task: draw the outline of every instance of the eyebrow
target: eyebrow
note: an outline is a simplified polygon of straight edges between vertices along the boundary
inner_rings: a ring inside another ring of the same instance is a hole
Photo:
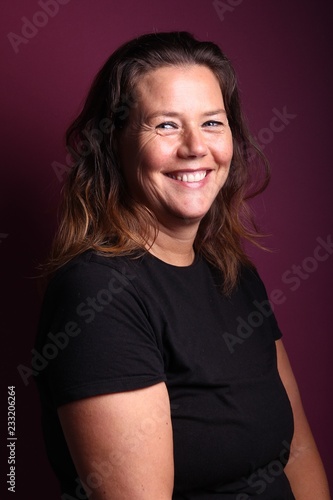
[[[170,111],[164,111],[162,110],[149,114],[146,119],[150,119],[158,117],[179,117],[183,114],[181,113]],[[226,116],[227,114],[224,108],[215,110],[209,111],[203,113],[203,116],[209,117],[210,116],[214,116],[219,114],[223,114]]]

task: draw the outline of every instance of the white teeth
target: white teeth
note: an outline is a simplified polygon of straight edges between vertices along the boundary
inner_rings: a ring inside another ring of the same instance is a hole
[[[200,171],[202,172],[197,172],[185,174],[179,174],[175,175],[167,174],[167,175],[175,180],[192,183],[193,182],[198,182],[202,180],[206,177],[207,172],[205,171]]]

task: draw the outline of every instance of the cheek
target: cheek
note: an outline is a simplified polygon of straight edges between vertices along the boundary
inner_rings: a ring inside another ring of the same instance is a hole
[[[154,153],[154,151],[146,150],[141,154],[135,167],[134,179],[133,184],[137,185],[141,191],[150,191],[156,182],[157,174],[159,173],[161,166],[161,159],[160,155]]]
[[[211,152],[219,164],[220,163],[224,164],[232,160],[233,152],[233,141],[231,133],[226,133],[219,137],[211,140],[209,147]]]
[[[231,159],[233,155],[233,138],[231,133],[230,131],[228,138],[228,139],[225,144],[225,152],[227,157],[231,160]]]
[[[229,169],[233,155],[233,153],[232,149],[229,149],[227,150],[220,151],[215,155],[215,159],[216,163],[225,169],[229,170]]]
[[[173,155],[172,150],[166,145],[156,143],[156,142],[149,145],[142,153],[140,160],[140,168],[143,174],[152,176],[166,169],[170,165],[170,161]]]

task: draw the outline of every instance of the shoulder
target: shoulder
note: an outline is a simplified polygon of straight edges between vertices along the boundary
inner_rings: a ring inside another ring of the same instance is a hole
[[[256,267],[255,266],[249,267],[251,266],[242,266],[239,273],[239,286],[248,287],[253,287],[254,289],[258,289],[265,290],[265,286],[263,281]]]
[[[112,287],[116,286],[117,282],[124,284],[128,284],[135,279],[135,267],[134,260],[127,257],[117,256],[108,256],[97,253],[93,251],[87,251],[73,259],[56,272],[50,281],[48,287],[48,293],[61,291],[62,292],[74,290],[86,290],[104,287],[102,286]]]

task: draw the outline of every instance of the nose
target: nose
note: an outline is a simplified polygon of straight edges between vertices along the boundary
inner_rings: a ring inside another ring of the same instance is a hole
[[[178,149],[178,153],[181,158],[188,158],[193,157],[193,158],[206,156],[208,152],[208,148],[205,140],[203,132],[199,129],[195,128],[190,128],[192,129],[184,131],[182,136],[181,143]]]

